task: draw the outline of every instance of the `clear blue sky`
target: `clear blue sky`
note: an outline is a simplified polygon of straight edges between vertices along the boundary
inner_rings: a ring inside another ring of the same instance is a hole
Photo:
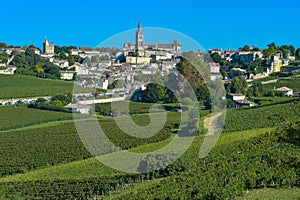
[[[1,1],[1,18],[0,41],[8,44],[24,46],[32,44],[41,47],[45,36],[56,45],[62,45],[89,46],[94,47],[109,37],[120,32],[135,28],[139,19],[144,27],[160,27],[172,29],[185,34],[196,40],[206,49],[213,48],[234,49],[247,44],[251,45],[255,44],[263,49],[267,44],[274,42],[279,45],[286,44],[292,44],[296,47],[300,47],[300,4],[298,0],[277,0],[227,1],[222,0],[206,1],[195,0],[173,1],[162,0],[140,1],[131,0],[127,1],[109,0],[100,1],[94,0],[76,1],[60,0],[31,1],[18,0],[14,1]]]

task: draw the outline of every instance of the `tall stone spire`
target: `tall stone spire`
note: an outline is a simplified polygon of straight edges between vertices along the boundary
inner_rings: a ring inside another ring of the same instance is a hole
[[[142,49],[144,46],[144,36],[141,25],[141,23],[139,20],[138,24],[138,28],[136,32],[136,50]]]
[[[138,24],[138,29],[141,29],[141,24],[139,19]]]

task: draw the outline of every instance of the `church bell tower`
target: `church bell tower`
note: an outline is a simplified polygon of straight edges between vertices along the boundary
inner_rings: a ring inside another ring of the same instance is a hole
[[[138,23],[138,28],[136,32],[136,51],[140,51],[144,49],[144,35],[142,30],[140,20]]]

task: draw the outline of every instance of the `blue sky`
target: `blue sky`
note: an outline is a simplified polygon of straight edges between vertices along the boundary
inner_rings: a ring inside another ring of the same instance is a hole
[[[274,42],[279,45],[286,44],[292,44],[296,47],[300,47],[300,14],[299,10],[300,4],[298,0],[273,1],[269,0],[236,1],[232,0],[222,1],[200,1],[195,0],[175,1],[152,0],[143,2],[134,0],[126,1],[122,0],[106,1],[89,0],[81,1],[74,0],[70,1],[66,0],[25,1],[18,0],[1,2],[1,18],[0,41],[9,44],[22,46],[32,44],[41,47],[45,36],[57,45],[89,46],[94,47],[111,36],[130,29],[136,28],[139,18],[143,27],[161,27],[178,31],[194,39],[206,49],[212,48],[235,49],[245,44],[254,45],[263,48],[269,43]],[[177,38],[169,38],[171,42]]]

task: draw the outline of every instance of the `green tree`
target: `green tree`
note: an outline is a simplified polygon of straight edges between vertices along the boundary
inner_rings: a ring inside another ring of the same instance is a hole
[[[68,57],[69,66],[70,66],[74,65],[75,61],[75,60],[72,54],[69,54]]]
[[[100,63],[101,59],[100,61],[100,56],[98,55],[93,56],[91,58],[91,62],[94,63]]]
[[[222,59],[220,55],[216,52],[215,52],[211,54],[211,57],[214,62],[220,63]]]
[[[37,74],[38,72],[39,74],[44,72],[43,66],[44,64],[40,62],[37,62],[35,66]]]
[[[115,80],[110,84],[108,85],[108,89],[123,88],[124,86],[124,81],[120,79],[119,80]]]
[[[275,43],[273,42],[267,45],[269,47],[263,50],[263,52],[264,56],[267,57],[271,56],[271,55],[276,53],[278,49],[277,48]]]
[[[244,94],[246,92],[247,88],[247,84],[245,78],[241,77],[236,77],[232,79],[227,87],[227,91],[231,93],[240,93]]]
[[[52,102],[57,101],[59,101],[63,104],[61,105],[66,105],[72,101],[72,95],[70,94],[66,95],[56,95],[52,97]]]
[[[249,45],[245,45],[242,49],[244,51],[249,52],[251,49]]]
[[[300,49],[299,47],[296,51],[295,55],[297,60],[300,60]]]
[[[139,57],[139,52],[135,51],[133,54],[133,57]]]
[[[51,104],[52,104],[53,106],[60,107],[64,106],[63,102],[59,100],[53,100]]]
[[[157,103],[158,102],[164,102],[167,98],[168,100],[167,88],[164,87],[164,86],[154,83],[149,83],[147,86],[146,90],[144,92],[144,101],[147,102]]]
[[[257,47],[254,47],[250,50],[253,51],[259,51],[261,50]]]
[[[224,70],[222,68],[221,73],[222,77],[223,75],[223,79],[226,79],[224,78],[228,77],[228,73]]]
[[[0,55],[0,60],[2,60],[2,63],[7,63],[9,59],[9,55],[7,53],[3,53],[1,54]]]

